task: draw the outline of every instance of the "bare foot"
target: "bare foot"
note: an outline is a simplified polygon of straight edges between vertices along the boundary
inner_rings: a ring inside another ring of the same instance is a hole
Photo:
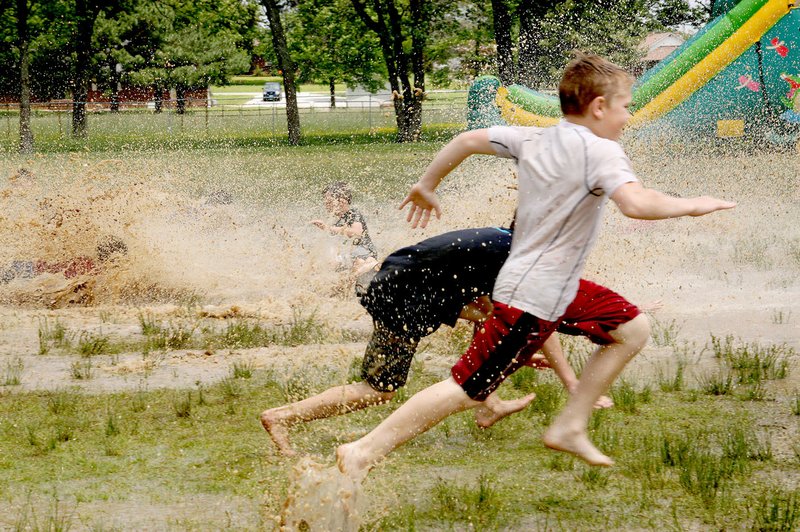
[[[594,404],[594,409],[598,409],[613,408],[614,404],[613,400],[609,397],[603,395],[598,398]]]
[[[357,482],[362,482],[371,468],[364,457],[358,451],[356,447],[356,442],[352,442],[338,447],[336,452],[337,464],[339,470],[345,475]]]
[[[574,455],[591,465],[608,467],[614,465],[614,461],[609,457],[604,454],[592,444],[585,431],[562,429],[553,424],[546,432],[543,437],[543,442],[547,447],[555,450],[569,453]]]
[[[297,452],[291,447],[288,437],[289,433],[288,431],[289,425],[282,421],[275,411],[277,409],[271,409],[263,412],[260,417],[262,425],[269,435],[281,454],[286,457],[293,457],[297,456]]]
[[[474,413],[475,420],[477,425],[482,428],[488,428],[504,417],[522,410],[528,406],[536,397],[536,393],[532,393],[524,397],[516,400],[496,401],[491,404],[486,403],[475,408]]]

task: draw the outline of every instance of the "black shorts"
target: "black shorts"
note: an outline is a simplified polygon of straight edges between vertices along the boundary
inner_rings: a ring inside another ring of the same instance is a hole
[[[419,339],[411,338],[392,332],[377,321],[374,324],[374,330],[365,352],[362,367],[362,378],[375,390],[381,392],[392,392],[405,385],[413,357],[418,347]]]

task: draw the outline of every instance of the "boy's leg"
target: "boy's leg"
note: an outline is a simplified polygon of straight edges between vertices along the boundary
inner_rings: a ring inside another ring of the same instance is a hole
[[[299,422],[303,422],[335,416],[390,401],[395,392],[381,392],[374,389],[364,381],[331,388],[312,397],[287,405],[266,410],[260,415],[261,423],[283,456],[291,457],[296,455],[289,442],[289,428]]]
[[[363,479],[373,465],[402,444],[424,432],[452,414],[477,406],[481,402],[470,399],[464,391],[451,377],[417,393],[397,409],[371,432],[357,441],[340,446],[337,450],[337,464],[342,472],[359,481]]]
[[[298,402],[264,411],[261,415],[262,424],[281,453],[288,457],[296,454],[289,443],[288,430],[293,424],[339,415],[389,401],[397,389],[405,384],[408,373],[418,342],[395,334],[376,321],[372,336],[366,349],[362,365],[362,382],[333,387],[321,393]]]
[[[575,300],[566,311],[563,324],[559,330],[571,334],[583,334],[589,337],[596,343],[603,344],[590,358],[584,367],[575,392],[571,394],[565,407],[543,436],[544,444],[556,450],[572,453],[592,465],[607,466],[613,465],[613,461],[592,444],[588,436],[587,427],[595,402],[610,386],[629,361],[646,345],[650,333],[649,322],[645,315],[619,295],[601,286],[583,280]]]
[[[371,432],[359,440],[340,446],[337,450],[337,462],[342,472],[360,481],[374,464],[399,446],[429,429],[450,415],[479,405],[501,384],[503,380],[526,362],[528,358],[516,356],[523,346],[536,341],[544,342],[558,324],[540,320],[517,309],[496,303],[494,314],[473,337],[470,347],[451,370],[452,377],[419,392],[402,405]]]

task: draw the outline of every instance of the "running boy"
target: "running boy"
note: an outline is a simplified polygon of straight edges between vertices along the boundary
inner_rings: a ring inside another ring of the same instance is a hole
[[[493,291],[494,313],[476,334],[468,350],[452,369],[451,377],[416,394],[365,437],[337,449],[337,460],[341,472],[362,479],[374,464],[403,443],[419,435],[453,413],[477,407],[542,344],[558,326],[577,292],[581,270],[598,232],[605,202],[609,196],[626,216],[642,219],[661,219],[688,215],[697,216],[735,207],[735,203],[708,197],[674,198],[646,188],[636,178],[618,140],[630,115],[632,78],[620,68],[599,57],[581,54],[567,66],[558,90],[565,120],[551,128],[496,127],[462,133],[440,151],[400,206],[410,205],[408,219],[414,227],[426,225],[432,213],[439,217],[441,212],[435,189],[446,175],[471,154],[488,154],[514,159],[519,175],[519,197],[515,231],[510,255],[499,274]],[[543,437],[546,446],[573,454],[593,465],[610,466],[614,462],[591,443],[586,430],[594,401],[605,392],[630,359],[644,346],[649,336],[649,324],[645,316],[614,302],[589,310],[598,323],[615,316],[616,327],[606,333],[614,342],[600,348],[585,365],[577,389]],[[590,305],[595,297],[588,292],[584,297]]]
[[[498,272],[508,256],[511,245],[511,232],[500,228],[483,228],[452,231],[401,249],[388,256],[361,298],[361,303],[374,319],[374,331],[366,350],[362,367],[362,381],[334,387],[314,396],[295,403],[266,410],[261,415],[261,422],[282,454],[292,457],[295,453],[289,442],[288,429],[294,424],[333,416],[389,401],[400,387],[405,385],[410,367],[420,339],[431,334],[443,324],[454,326],[459,317],[470,321],[483,322],[491,311],[491,302],[488,298]],[[517,400],[503,401],[490,396],[483,408],[474,411],[478,426],[488,427],[503,417],[526,407],[534,397],[530,395]],[[552,366],[568,391],[573,392],[578,379],[564,357],[557,339],[553,337],[543,348],[555,362]],[[576,315],[573,327],[564,331],[570,334],[594,335]],[[610,399],[602,397],[596,407],[609,407],[613,405]]]
[[[356,275],[364,273],[377,265],[377,253],[368,231],[366,221],[362,213],[351,205],[352,199],[352,190],[345,182],[333,182],[323,190],[324,204],[327,211],[337,217],[336,221],[330,226],[321,220],[312,220],[311,223],[320,229],[328,232],[332,235],[340,235],[348,241],[349,247],[347,254],[339,257],[342,265]]]

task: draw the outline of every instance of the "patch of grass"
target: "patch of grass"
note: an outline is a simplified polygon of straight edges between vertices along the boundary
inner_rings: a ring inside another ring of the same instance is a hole
[[[732,336],[728,335],[723,339],[712,335],[711,339],[714,355],[729,366],[736,374],[738,383],[755,385],[765,380],[783,379],[788,375],[789,367],[788,359],[795,355],[795,350],[786,344],[778,344],[763,346],[757,342],[735,344]]]
[[[70,366],[70,373],[73,379],[78,380],[90,380],[93,376],[93,364],[92,359],[87,357],[72,362]]]
[[[38,335],[39,347],[38,354],[43,355],[48,354],[52,348],[63,349],[68,349],[71,345],[73,335],[68,331],[66,327],[57,320],[51,323],[47,318],[39,321]]]
[[[255,363],[251,360],[244,361],[236,361],[232,363],[231,370],[231,377],[235,379],[250,379],[253,374]]]
[[[432,506],[431,511],[436,515],[452,523],[468,523],[473,527],[480,529],[494,528],[501,523],[496,520],[505,503],[493,487],[493,479],[487,475],[480,475],[474,485],[457,484],[441,481],[437,482],[432,491]]]
[[[176,393],[173,395],[172,404],[173,410],[177,418],[189,418],[192,414],[192,407],[193,403],[191,390],[184,393]]]
[[[189,348],[193,346],[192,342],[194,333],[198,326],[197,323],[188,324],[180,323],[175,324],[171,322],[165,325],[153,319],[152,316],[140,315],[140,324],[145,340],[144,344],[141,349],[143,353],[149,353],[153,351],[163,351]]]
[[[796,490],[786,490],[779,488],[771,488],[758,497],[757,503],[754,507],[751,530],[782,532],[796,531],[800,526],[800,493]]]
[[[84,332],[78,337],[77,352],[83,357],[90,357],[109,353],[109,350],[111,343],[108,337],[101,334],[93,334]]]
[[[800,416],[800,392],[795,391],[792,397],[790,402],[791,410],[792,414],[796,416]]]
[[[680,332],[680,327],[674,319],[669,321],[663,321],[659,320],[654,317],[650,317],[651,327],[651,340],[656,347],[664,347],[675,346]]]
[[[17,357],[12,360],[7,362],[6,365],[5,371],[2,378],[2,382],[4,386],[17,386],[21,384],[21,378],[24,368],[24,363],[21,358]]]
[[[668,376],[660,366],[658,369],[657,374],[657,378],[659,389],[663,392],[675,392],[682,391],[685,386],[684,375],[686,364],[684,357],[676,357],[674,374]]]
[[[618,381],[611,389],[610,394],[614,402],[615,408],[626,413],[637,413],[639,404],[644,404],[650,402],[651,396],[651,391],[649,387],[642,388],[642,391],[637,391],[629,381],[623,378]]]
[[[779,309],[774,309],[771,315],[771,319],[772,323],[780,325],[784,324],[788,324],[790,320],[792,315],[792,311],[786,311]]]
[[[703,393],[716,396],[732,395],[734,391],[734,377],[731,372],[724,368],[720,368],[715,372],[710,375],[700,376],[699,381]]]

